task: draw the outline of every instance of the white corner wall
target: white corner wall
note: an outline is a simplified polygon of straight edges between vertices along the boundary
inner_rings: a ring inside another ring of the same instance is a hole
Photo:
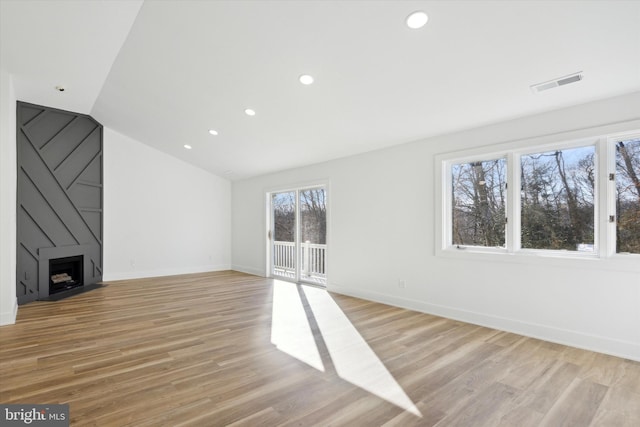
[[[640,262],[620,264],[608,259],[577,260],[573,259],[536,260],[517,262],[501,256],[491,260],[435,256],[435,236],[441,225],[436,223],[435,202],[440,193],[435,187],[435,157],[442,153],[557,134],[560,142],[563,133],[605,127],[611,131],[628,130],[628,121],[640,119],[640,92],[623,96],[426,140],[312,166],[254,178],[233,183],[232,212],[232,265],[234,269],[262,275],[266,273],[266,244],[265,191],[313,181],[329,181],[328,289],[333,291],[579,347],[633,359],[640,360]],[[405,288],[398,288],[398,280],[405,280]]]
[[[16,179],[17,174],[16,129],[16,100],[11,76],[5,69],[0,69],[0,325],[11,324],[15,323],[17,311],[16,286]]]
[[[104,281],[223,270],[230,269],[231,222],[230,218],[231,186],[229,181],[209,173],[105,127],[104,139]]]

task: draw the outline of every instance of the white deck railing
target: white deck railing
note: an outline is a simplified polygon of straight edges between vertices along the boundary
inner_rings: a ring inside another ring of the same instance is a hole
[[[295,243],[293,242],[274,241],[273,248],[273,263],[274,269],[295,270]]]
[[[302,279],[319,283],[324,284],[326,280],[325,264],[326,262],[326,245],[322,244],[313,244],[306,242],[301,244],[301,273]],[[295,242],[289,242],[275,241],[273,245],[273,260],[274,274],[291,278],[295,278],[295,262],[296,258],[295,253]]]

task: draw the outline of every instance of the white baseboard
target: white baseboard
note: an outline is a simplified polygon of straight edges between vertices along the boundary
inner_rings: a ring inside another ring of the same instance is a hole
[[[233,264],[231,267],[232,270],[244,273],[258,276],[262,277],[266,277],[266,275],[264,271],[250,267],[247,267]]]
[[[18,310],[17,298],[13,298],[12,305],[9,310],[4,312],[0,312],[0,326],[5,325],[15,324]]]
[[[327,289],[332,292],[369,300],[412,310],[500,330],[560,344],[615,356],[640,362],[640,343],[630,341],[626,341],[538,324],[532,323],[453,308],[375,292],[334,285],[330,285]]]
[[[113,273],[105,272],[103,275],[103,282],[122,280],[127,280],[145,278],[168,276],[186,274],[200,273],[222,271],[227,270],[231,270],[231,265],[209,265],[207,266],[179,268],[162,269],[142,271],[117,272]]]

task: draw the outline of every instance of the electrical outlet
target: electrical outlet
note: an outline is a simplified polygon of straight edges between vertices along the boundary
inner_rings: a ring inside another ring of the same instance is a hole
[[[407,286],[406,285],[404,280],[399,280],[398,283],[398,287],[402,289],[403,289]]]
[[[130,259],[130,266],[133,268],[135,268],[135,261],[134,259]]]

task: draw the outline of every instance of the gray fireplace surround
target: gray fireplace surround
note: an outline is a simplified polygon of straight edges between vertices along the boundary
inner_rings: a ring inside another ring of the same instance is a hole
[[[17,102],[17,213],[16,294],[19,305],[38,300],[56,300],[79,291],[93,288],[102,281],[103,249],[103,127],[90,116],[33,104]],[[65,270],[69,265],[74,276],[69,282],[58,276],[53,284],[49,268]],[[77,260],[63,258],[79,257],[83,259],[82,264]],[[51,295],[50,286],[54,291],[55,299]],[[50,259],[59,259],[50,264]]]

